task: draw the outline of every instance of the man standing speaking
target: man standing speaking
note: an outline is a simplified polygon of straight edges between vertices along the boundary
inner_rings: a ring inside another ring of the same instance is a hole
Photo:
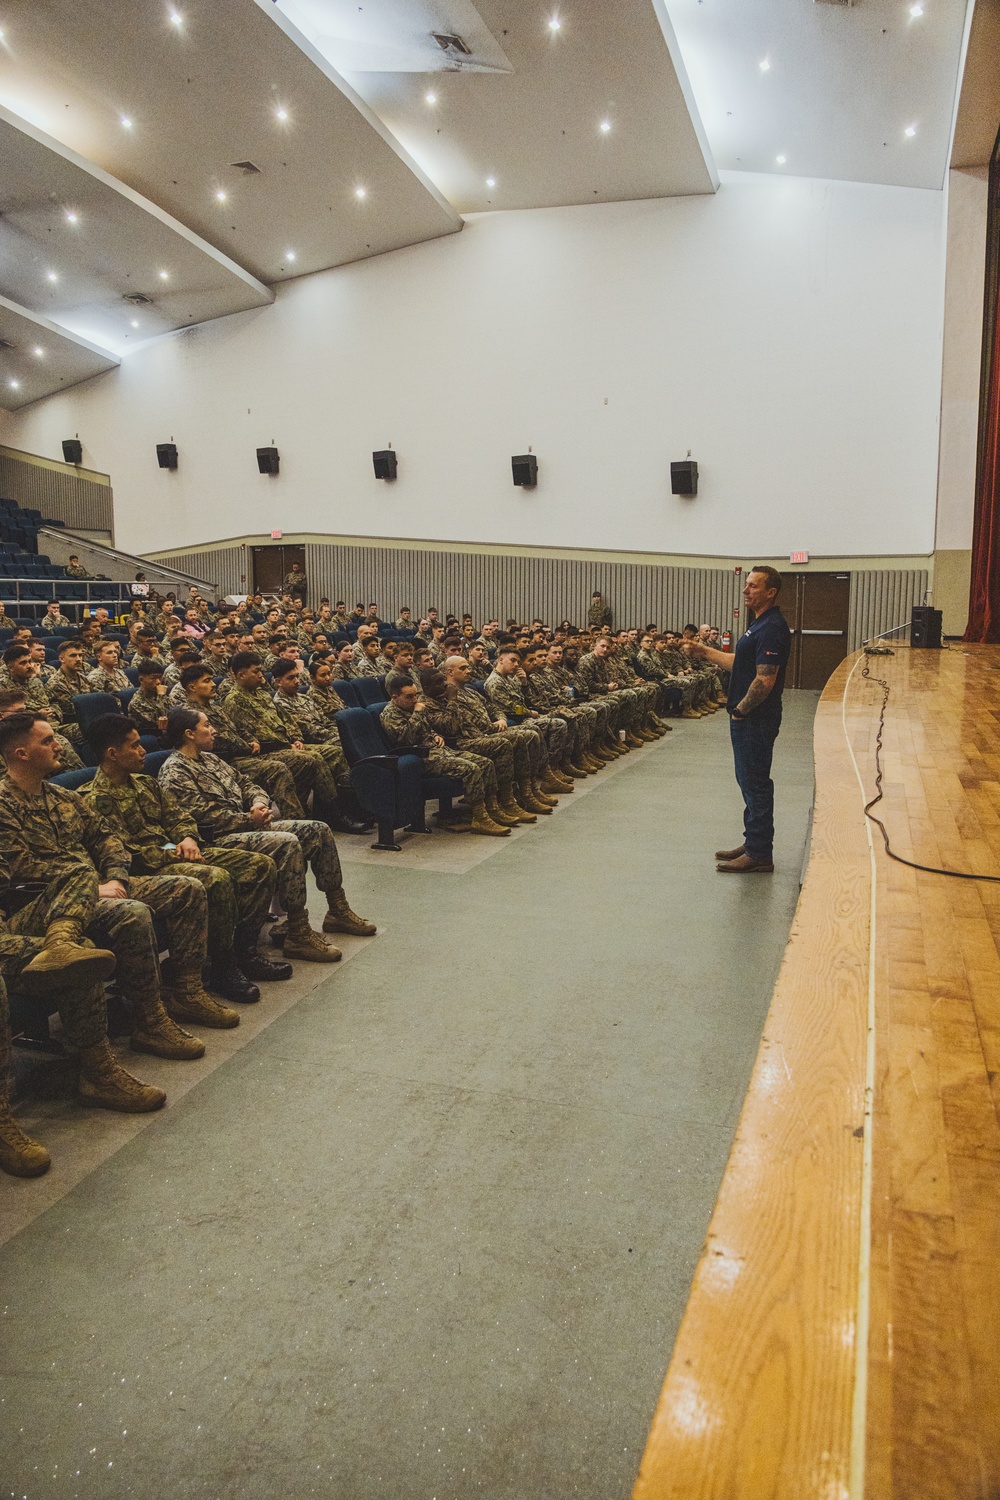
[[[790,630],[776,601],[783,581],[777,570],[764,564],[750,569],[743,592],[744,603],[754,618],[730,655],[696,642],[684,646],[690,657],[706,660],[730,674],[727,708],[730,718],[735,774],[745,803],[743,844],[733,850],[716,851],[717,870],[726,873],[773,873],[773,812],[774,790],[771,773],[773,747],[780,728],[784,680],[790,649]]]

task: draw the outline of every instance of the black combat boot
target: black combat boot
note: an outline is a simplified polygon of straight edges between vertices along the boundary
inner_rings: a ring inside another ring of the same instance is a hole
[[[264,958],[257,951],[258,933],[242,922],[236,929],[234,940],[236,961],[240,970],[251,980],[265,982],[291,979],[293,973],[292,964],[283,961],[273,962]]]

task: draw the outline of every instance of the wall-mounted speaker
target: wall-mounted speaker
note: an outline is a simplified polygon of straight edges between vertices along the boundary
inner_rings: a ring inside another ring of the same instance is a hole
[[[178,466],[178,449],[174,443],[156,444],[156,452],[158,465],[161,469],[176,470]]]
[[[925,649],[942,649],[942,611],[930,607],[914,606],[911,615],[910,640],[911,647]]]
[[[261,474],[279,474],[279,454],[276,447],[266,447],[256,449],[258,469]]]
[[[526,488],[534,488],[537,483],[537,457],[532,454],[517,456],[511,458],[513,481],[514,485]]]
[[[693,497],[697,495],[698,489],[698,463],[689,459],[683,461],[671,462],[670,468],[671,478],[671,494]]]
[[[80,466],[82,462],[83,455],[82,442],[78,439],[62,440],[62,450],[65,463]]]
[[[374,451],[372,455],[375,478],[385,480],[395,480],[397,476],[397,461],[396,454],[392,449]]]

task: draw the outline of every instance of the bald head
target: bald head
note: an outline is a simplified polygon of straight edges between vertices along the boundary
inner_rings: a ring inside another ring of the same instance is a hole
[[[441,668],[446,677],[452,676],[457,669],[467,668],[467,663],[464,657],[457,655],[446,657]]]

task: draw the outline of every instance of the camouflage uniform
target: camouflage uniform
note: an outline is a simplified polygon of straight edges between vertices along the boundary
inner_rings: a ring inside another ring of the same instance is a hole
[[[7,778],[0,786],[0,848],[16,881],[47,881],[70,874],[84,878],[66,884],[70,900],[78,903],[71,910],[60,908],[57,915],[79,921],[95,944],[115,953],[119,986],[141,1017],[155,1019],[160,1004],[159,945],[153,926],[153,913],[164,918],[172,958],[180,969],[200,969],[207,952],[207,904],[204,890],[198,883],[172,873],[129,879],[129,857],[120,839],[109,831],[87,801],[76,793],[44,783],[38,796],[25,793]],[[123,882],[128,899],[100,899],[97,886],[115,880]],[[44,933],[41,908],[35,913],[36,935]],[[26,932],[24,915],[16,913],[18,930]],[[44,914],[46,923],[56,920],[51,904]]]
[[[235,766],[239,771],[260,783],[270,794],[282,817],[304,817],[305,813],[297,792],[292,772],[284,757],[273,755],[254,755],[250,743],[237,733],[216,692],[207,707],[188,697],[183,706],[206,715],[216,732],[215,753]]]
[[[655,650],[650,652],[639,649],[636,658],[636,668],[646,680],[659,684],[665,696],[668,692],[676,705],[683,708],[692,706],[696,688],[692,676],[676,675],[671,672],[662,652]]]
[[[576,677],[583,690],[590,696],[609,698],[617,711],[616,728],[626,728],[631,730],[642,720],[643,704],[639,695],[621,686],[612,692],[608,685],[612,682],[619,682],[616,666],[609,656],[600,657],[590,651],[581,657],[578,663]]]
[[[116,695],[121,692],[129,690],[132,685],[123,670],[119,668],[110,673],[99,666],[87,675],[87,680],[92,691],[98,691]]]
[[[474,679],[485,683],[491,674],[492,670],[492,664],[488,658],[480,662],[468,658],[468,664],[470,671],[470,676]]]
[[[432,729],[444,739],[449,747],[486,758],[493,763],[500,802],[506,804],[513,796],[514,764],[513,744],[491,724],[485,702],[480,694],[463,686],[454,698],[441,700],[426,697],[426,718]],[[478,699],[478,707],[471,703],[471,699]]]
[[[141,686],[133,695],[129,703],[127,711],[128,716],[134,723],[140,734],[159,735],[158,719],[168,713],[166,695],[155,694],[151,698]]]
[[[377,660],[370,660],[366,655],[360,655],[355,666],[354,676],[358,678],[377,678],[384,675],[387,669],[380,666]]]
[[[610,627],[613,619],[611,607],[602,599],[592,601],[588,609],[587,623],[591,630],[598,631],[604,627]]]
[[[59,630],[68,630],[72,629],[71,622],[64,616],[60,612],[53,616],[46,614],[39,623],[40,629],[50,633]]]
[[[73,564],[67,563],[64,568],[65,575],[70,578],[83,579],[93,579],[93,575],[81,565],[79,563]]]
[[[627,647],[610,653],[614,678],[622,688],[637,695],[642,702],[642,715],[655,713],[658,696],[657,685],[645,681],[637,674],[632,664]]]
[[[525,687],[525,696],[530,705],[539,711],[564,720],[567,724],[570,738],[570,761],[579,765],[579,755],[585,755],[593,739],[597,725],[597,715],[589,706],[572,703],[567,696],[564,685],[552,675],[551,669],[546,666],[538,668],[528,675]]]
[[[306,863],[311,867],[319,889],[328,895],[342,889],[343,882],[339,856],[332,833],[326,825],[313,819],[278,820],[267,830],[253,829],[248,810],[255,802],[268,803],[266,792],[215,755],[203,753],[196,758],[174,752],[160,770],[160,784],[190,811],[203,837],[212,840],[213,847],[266,855],[277,867],[277,890],[282,905],[291,916],[307,910]]]
[[[339,732],[335,716],[347,706],[332,686],[322,687],[313,682],[304,696],[307,704],[311,705],[316,723],[337,734],[339,741]]]
[[[319,752],[333,775],[340,796],[349,780],[350,770],[340,740],[336,724],[327,727],[315,704],[307,694],[284,695],[279,689],[273,701],[275,711],[282,722],[290,740],[300,740]]]
[[[499,714],[519,725],[528,724],[539,733],[546,751],[547,758],[542,764],[555,763],[558,767],[566,756],[569,746],[567,725],[564,720],[547,715],[532,716],[525,696],[520,676],[516,673],[504,677],[493,670],[485,685],[487,699]]]
[[[99,770],[83,792],[108,827],[119,836],[130,856],[132,871],[138,875],[154,875],[167,871],[199,881],[206,888],[209,952],[214,960],[231,953],[235,928],[239,922],[253,923],[256,932],[264,922],[275,887],[275,871],[270,861],[258,854],[211,846],[202,848],[204,863],[180,860],[163,845],[200,838],[197,822],[172,794],[149,775],[132,776],[124,786],[116,786]]]
[[[68,673],[61,667],[46,688],[50,704],[58,713],[62,732],[68,740],[75,745],[81,745],[83,741],[82,733],[76,719],[76,712],[72,701],[73,697],[94,691],[84,671]]]
[[[598,742],[614,737],[615,730],[611,705],[604,699],[586,697],[575,681],[575,672],[564,662],[558,665],[549,665],[544,669],[546,681],[562,691],[565,702],[593,718],[593,738]]]
[[[484,802],[487,796],[495,796],[497,792],[497,778],[492,762],[477,754],[438,747],[434,742],[434,732],[427,720],[427,714],[415,711],[407,715],[390,701],[380,713],[381,724],[392,744],[402,749],[417,745],[430,747],[425,763],[428,770],[438,775],[450,776],[462,781],[466,798],[472,806]]]
[[[318,746],[295,751],[292,747],[292,740],[267,691],[261,688],[248,692],[236,685],[227,697],[225,711],[235,730],[246,739],[255,739],[266,754],[279,756],[291,771],[300,801],[304,807],[308,796],[312,791],[314,812],[321,817],[330,814],[337,806],[337,784]]]
[[[359,674],[354,665],[335,662],[331,664],[331,670],[332,676],[335,681],[347,681],[355,679]]]

